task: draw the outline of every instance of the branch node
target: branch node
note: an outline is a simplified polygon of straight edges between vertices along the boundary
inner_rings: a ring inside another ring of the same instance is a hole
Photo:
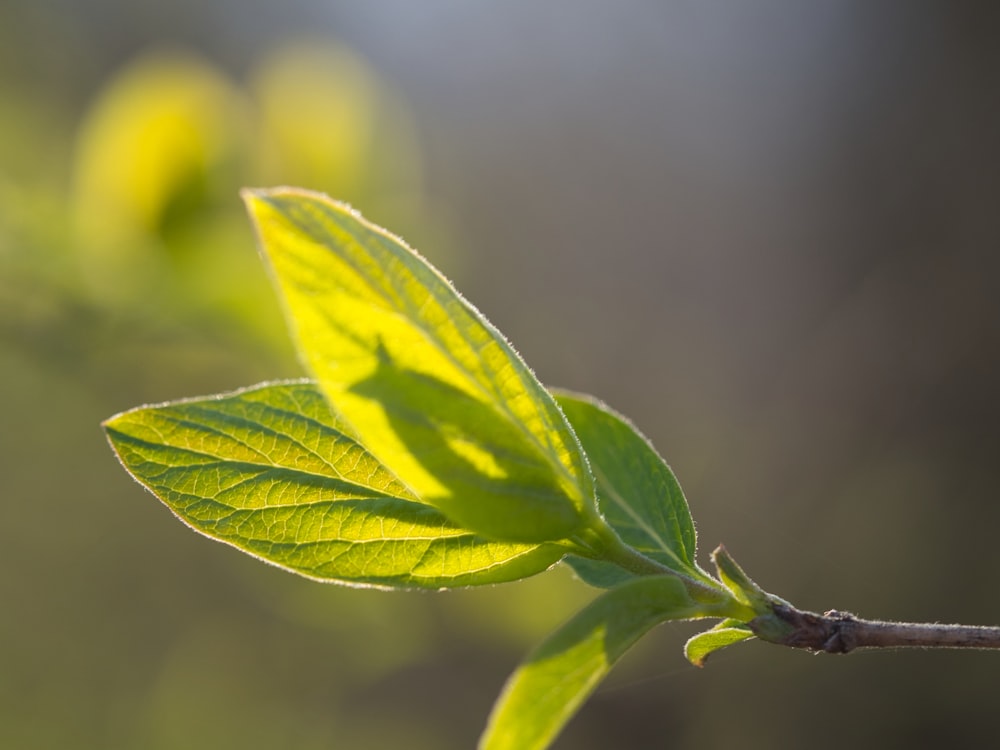
[[[856,627],[857,620],[853,614],[836,610],[829,610],[823,615],[831,635],[823,643],[821,651],[828,653],[845,654],[857,648]]]
[[[767,640],[791,647],[834,654],[846,654],[859,646],[856,633],[857,619],[852,613],[831,610],[821,615],[803,611],[782,603],[775,603],[773,607],[773,615],[787,626],[786,632],[779,638],[768,638],[766,633],[759,630],[766,627],[764,617],[750,623],[757,634]]]

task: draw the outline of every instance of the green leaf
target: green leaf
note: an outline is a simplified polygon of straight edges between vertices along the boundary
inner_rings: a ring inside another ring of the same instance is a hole
[[[580,444],[552,398],[505,339],[443,276],[400,240],[368,222],[350,208],[318,194],[289,189],[244,192],[280,293],[300,356],[337,412],[349,422],[353,434],[422,501],[435,506],[461,525],[490,538],[512,541],[537,542],[565,539],[600,524],[592,482]]]
[[[592,397],[556,391],[556,398],[584,448],[596,481],[600,509],[608,522],[624,542],[651,558],[680,573],[702,580],[709,578],[695,563],[696,533],[687,503],[679,484],[668,466],[645,437],[624,417]],[[603,587],[616,585],[631,575],[605,562],[572,557],[567,559],[579,576],[589,583]]]
[[[637,574],[618,565],[604,560],[581,557],[574,555],[567,555],[563,561],[570,566],[577,577],[584,582],[594,587],[608,589],[635,578]]]
[[[699,667],[703,666],[709,655],[718,650],[730,645],[755,637],[753,632],[745,622],[732,619],[725,619],[714,627],[690,638],[685,645],[685,656],[693,664]]]
[[[348,435],[313,382],[290,382],[260,386],[222,396],[138,408],[113,417],[104,424],[109,439],[125,468],[193,529],[278,566],[315,579],[361,586],[438,588],[502,582],[533,575],[551,566],[565,551],[558,546],[491,542],[454,524],[439,511],[416,501],[410,490]]]
[[[719,592],[717,606],[701,594],[701,604],[691,596],[683,581],[673,576],[651,576],[631,580],[602,594],[541,644],[510,677],[493,709],[488,725],[480,742],[480,750],[538,750],[547,747],[614,665],[637,640],[655,626],[663,621],[716,616],[731,603],[727,594]]]

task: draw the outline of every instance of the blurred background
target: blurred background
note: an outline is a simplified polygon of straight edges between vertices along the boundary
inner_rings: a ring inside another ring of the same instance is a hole
[[[520,584],[434,595],[346,590],[300,580],[191,533],[117,466],[98,421],[134,405],[227,390],[299,374],[236,192],[243,185],[301,184],[346,200],[420,249],[511,339],[544,382],[596,394],[634,419],[678,473],[699,525],[703,559],[721,541],[763,586],[807,609],[843,608],[869,617],[999,624],[1000,320],[1000,14],[992,4],[895,2],[485,2],[148,0],[5,0],[0,6],[0,748],[428,748],[472,748],[504,679],[528,649],[594,594],[561,569]],[[717,655],[703,671],[684,663],[680,647],[695,625],[664,625],[632,651],[557,742],[560,748],[974,747],[992,744],[1000,695],[1000,655],[950,652],[814,657],[754,642]]]

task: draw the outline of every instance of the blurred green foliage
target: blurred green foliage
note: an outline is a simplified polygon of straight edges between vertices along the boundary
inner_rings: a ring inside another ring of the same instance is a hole
[[[390,723],[373,713],[371,694],[389,674],[420,669],[433,649],[474,627],[520,652],[584,597],[564,592],[565,575],[500,595],[486,615],[475,593],[432,605],[412,594],[388,597],[313,585],[193,537],[127,479],[109,456],[97,425],[103,415],[134,403],[229,388],[257,380],[300,374],[237,191],[242,186],[290,182],[327,191],[420,234],[440,237],[420,194],[420,157],[406,107],[361,60],[341,46],[315,39],[282,44],[265,53],[239,81],[205,58],[175,48],[147,51],[113,73],[76,119],[58,102],[8,86],[0,89],[0,366],[4,380],[3,427],[0,433],[0,596],[6,604],[0,620],[0,748],[191,748],[448,747],[455,737],[475,737],[497,686],[485,685],[465,727],[437,725],[426,705],[436,698],[422,689]]]

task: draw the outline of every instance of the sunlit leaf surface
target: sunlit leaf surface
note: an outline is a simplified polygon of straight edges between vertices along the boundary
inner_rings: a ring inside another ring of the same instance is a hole
[[[556,562],[564,551],[552,545],[491,542],[455,525],[436,509],[419,502],[403,483],[343,431],[343,425],[331,412],[318,388],[308,381],[265,385],[222,396],[137,408],[106,421],[107,435],[125,467],[187,524],[201,532],[279,566],[313,578],[355,585],[434,588],[502,582],[538,573]]]
[[[546,541],[569,537],[591,522],[595,513],[592,482],[580,447],[557,405],[505,339],[438,272],[400,240],[369,223],[346,206],[314,193],[284,189],[244,193],[285,305],[294,338],[304,362],[335,409],[347,419],[355,435],[423,501],[438,507],[461,525],[493,538],[521,541]]]

